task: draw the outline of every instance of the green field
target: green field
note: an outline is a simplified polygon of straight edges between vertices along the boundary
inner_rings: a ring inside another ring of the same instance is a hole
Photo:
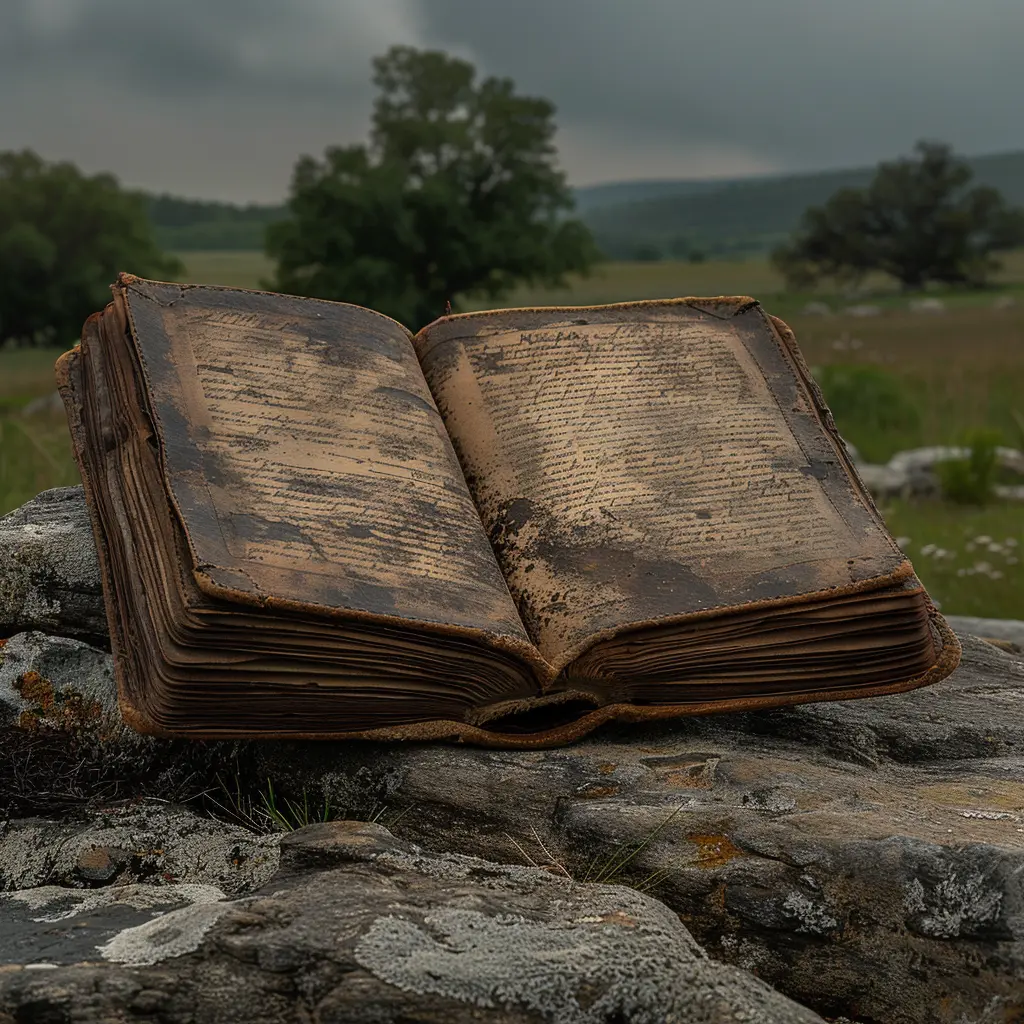
[[[998,429],[1007,443],[1024,448],[1024,252],[1009,258],[999,291],[943,295],[947,308],[942,314],[911,312],[906,298],[891,290],[877,289],[869,298],[824,297],[837,314],[814,317],[801,312],[809,300],[823,297],[785,295],[779,278],[765,261],[687,263],[609,263],[563,290],[520,289],[507,298],[506,306],[585,304],[696,294],[750,294],[791,323],[809,364],[823,377],[836,368],[886,383],[910,415],[895,426],[862,395],[842,414],[835,408],[839,430],[872,461],[884,461],[896,451],[925,444],[960,442],[968,430],[983,427]],[[909,538],[906,549],[933,596],[951,613],[1024,618],[1024,572],[1011,549],[1024,546],[1024,506],[998,503],[976,510],[939,503],[897,503],[882,510],[895,536]],[[55,350],[0,350],[0,513],[16,507],[42,488],[75,481],[62,414],[51,409],[26,417],[19,409],[33,398],[52,392]],[[272,271],[269,262],[259,253],[183,253],[186,280],[251,288]],[[859,317],[840,311],[853,303],[870,303],[881,308],[879,316]],[[977,538],[987,537],[1005,551],[985,554]],[[989,567],[973,572],[978,561]]]

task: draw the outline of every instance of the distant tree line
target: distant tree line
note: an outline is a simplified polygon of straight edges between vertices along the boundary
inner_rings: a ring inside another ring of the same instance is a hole
[[[260,250],[264,249],[267,226],[288,216],[285,205],[253,204],[240,205],[223,202],[184,199],[168,195],[147,195],[146,200],[147,212],[154,229],[154,237],[160,247],[173,251],[248,250]]]

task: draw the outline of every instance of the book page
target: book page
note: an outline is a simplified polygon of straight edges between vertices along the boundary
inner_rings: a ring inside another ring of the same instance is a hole
[[[903,559],[849,475],[836,439],[829,435],[779,336],[753,300],[698,304],[698,300],[568,309],[508,311],[444,318],[415,339],[422,364],[528,633],[551,665],[562,668],[603,633],[664,618],[821,591],[890,573]]]
[[[269,294],[153,283],[127,278],[121,286],[145,380],[169,492],[185,531],[197,584],[207,593],[286,609],[363,616],[483,631],[525,648],[527,640],[404,327],[361,307]]]

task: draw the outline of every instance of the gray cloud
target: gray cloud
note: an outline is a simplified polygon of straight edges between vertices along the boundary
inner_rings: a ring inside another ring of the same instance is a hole
[[[702,176],[863,164],[903,151],[919,136],[939,137],[971,153],[1024,147],[1024,122],[1019,113],[1024,86],[1024,4],[1019,0],[772,0],[348,0],[146,0],[2,0],[0,18],[0,149],[31,145],[48,156],[73,158],[89,168],[109,168],[133,184],[197,195],[266,200],[282,196],[296,155],[364,137],[371,100],[370,59],[396,41],[445,48],[473,60],[484,73],[508,75],[527,93],[546,95],[558,105],[562,162],[577,183],[625,177]]]

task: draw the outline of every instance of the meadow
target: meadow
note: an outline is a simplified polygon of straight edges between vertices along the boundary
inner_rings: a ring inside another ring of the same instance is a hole
[[[826,390],[841,433],[870,461],[883,462],[897,451],[926,444],[961,443],[973,429],[998,430],[1004,443],[1024,449],[1024,252],[1011,253],[997,287],[989,291],[933,293],[946,307],[940,312],[913,311],[907,298],[883,281],[868,282],[869,292],[857,295],[787,295],[780,278],[766,261],[611,263],[561,289],[518,288],[502,305],[581,305],[683,295],[742,294],[757,296],[768,311],[781,316],[792,326],[809,365]],[[996,502],[977,509],[936,501],[893,501],[880,510],[935,599],[950,613],[1024,619],[1024,570],[1016,554],[1024,545],[1024,505]],[[45,487],[74,482],[78,477],[69,453],[63,413],[51,405],[25,416],[25,404],[53,392],[53,363],[60,350],[0,350],[0,514],[14,508]],[[250,252],[182,253],[187,281],[256,288],[273,270],[264,256]],[[832,313],[806,312],[810,302],[827,304]],[[875,315],[858,315],[865,304],[875,308]],[[479,304],[461,302],[458,309],[482,308]]]

